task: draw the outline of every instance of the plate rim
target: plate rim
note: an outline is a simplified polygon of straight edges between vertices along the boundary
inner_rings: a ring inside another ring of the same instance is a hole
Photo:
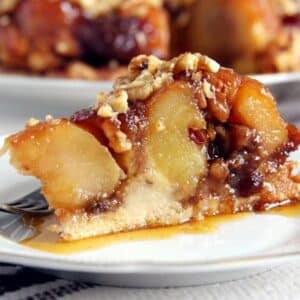
[[[300,261],[300,252],[298,251],[280,254],[262,255],[243,257],[237,257],[225,259],[211,260],[205,262],[201,261],[185,262],[164,262],[144,261],[136,263],[121,262],[111,263],[96,263],[92,263],[75,261],[63,260],[64,256],[62,256],[60,260],[55,257],[35,256],[31,255],[11,254],[4,252],[0,249],[0,261],[4,263],[20,264],[25,266],[38,268],[73,272],[92,273],[115,274],[127,274],[131,273],[140,274],[153,274],[170,273],[174,274],[207,272],[230,271],[239,270],[252,267],[258,268],[261,267],[298,261]]]

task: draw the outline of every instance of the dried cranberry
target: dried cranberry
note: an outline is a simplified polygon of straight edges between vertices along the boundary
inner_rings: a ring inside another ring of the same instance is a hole
[[[287,15],[282,18],[282,21],[284,25],[288,26],[292,26],[299,27],[300,25],[300,13],[292,15]]]
[[[239,181],[239,185],[238,190],[240,196],[247,197],[260,191],[263,185],[264,176],[260,173],[256,171],[248,175],[242,176]]]
[[[108,16],[95,19],[81,18],[74,28],[73,31],[75,35],[82,45],[84,56],[88,59],[94,60],[93,63],[101,63],[99,56],[104,62],[113,57],[119,61],[125,63],[135,56],[143,53],[147,54],[147,42],[143,43],[139,43],[137,37],[140,33],[146,37],[145,41],[147,41],[147,37],[153,33],[154,29],[150,23],[136,17],[129,17],[124,18],[117,15],[112,15]]]

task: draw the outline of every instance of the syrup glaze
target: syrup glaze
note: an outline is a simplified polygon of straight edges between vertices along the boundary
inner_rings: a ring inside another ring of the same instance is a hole
[[[26,224],[36,229],[36,235],[20,243],[23,245],[38,250],[64,255],[69,254],[106,247],[114,244],[133,241],[156,240],[162,240],[174,237],[181,234],[207,234],[216,231],[221,224],[237,221],[251,216],[254,213],[238,213],[233,215],[224,215],[205,218],[203,221],[193,222],[175,226],[169,226],[157,228],[143,229],[129,232],[112,234],[108,235],[95,237],[69,242],[62,241],[56,233],[52,232],[48,229],[55,223],[54,217],[49,217],[30,220],[29,219],[25,220]],[[264,213],[272,214],[276,214],[288,217],[295,217],[300,216],[300,204],[280,207]]]

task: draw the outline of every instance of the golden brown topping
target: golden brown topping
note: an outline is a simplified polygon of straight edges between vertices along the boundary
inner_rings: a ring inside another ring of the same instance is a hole
[[[26,124],[26,127],[33,127],[41,123],[42,123],[42,121],[33,117],[29,119]],[[54,116],[50,115],[46,115],[45,118],[45,122],[53,125],[57,124],[62,120],[60,119],[56,119],[52,117]]]
[[[111,105],[115,112],[123,113],[127,112],[128,108],[128,104],[127,99],[128,101],[128,95],[125,91],[121,90],[115,92],[114,95],[111,100]]]
[[[100,92],[97,97],[97,100],[94,108],[97,110],[97,114],[101,117],[108,118],[115,117],[120,113],[124,113],[128,111],[128,101],[127,103],[128,97],[126,91],[122,90],[117,90],[108,95],[107,96],[104,92]]]
[[[54,120],[53,116],[48,114],[47,116],[46,114],[45,121],[48,122],[52,122]]]
[[[168,61],[163,61],[153,56],[140,55],[132,59],[128,67],[128,71],[127,76],[119,78],[116,82],[114,89],[116,91],[127,91],[129,101],[145,100],[153,93],[167,84],[170,84],[173,80],[174,75],[179,73],[186,72],[192,73],[192,78],[195,77],[201,78],[201,75],[199,71],[206,71],[215,73],[218,72],[220,67],[218,63],[211,59],[200,54],[185,53]]]
[[[40,123],[40,120],[37,119],[32,117],[32,118],[29,119],[26,124],[26,127],[32,127]]]
[[[199,60],[198,69],[203,70],[201,69],[206,70],[210,72],[217,73],[219,71],[220,67],[220,66],[216,61],[212,59],[207,56],[202,55],[198,54],[199,58]]]
[[[174,72],[175,74],[177,73],[191,71],[195,71],[198,69],[199,57],[190,53],[186,53],[184,54],[179,56],[174,68]]]
[[[117,91],[123,90],[127,92],[128,96],[131,101],[140,100],[145,100],[155,91],[159,89],[164,85],[171,82],[173,74],[170,71],[170,66],[169,62],[164,62],[153,56],[140,55],[142,56],[138,56],[131,61],[128,67],[128,75],[125,77],[120,77],[113,88]]]
[[[106,118],[110,118],[116,116],[116,115],[113,110],[111,106],[110,105],[106,103],[106,104],[101,105],[99,109],[98,110],[97,114],[101,117]]]

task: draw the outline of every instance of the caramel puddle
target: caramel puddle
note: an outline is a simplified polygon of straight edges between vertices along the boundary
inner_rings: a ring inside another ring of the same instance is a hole
[[[133,241],[156,240],[161,240],[170,238],[180,234],[201,234],[213,232],[222,224],[227,222],[242,219],[252,214],[248,213],[240,213],[233,215],[224,215],[207,218],[202,221],[187,223],[181,225],[144,229],[128,232],[111,234],[107,235],[88,238],[76,241],[68,242],[60,240],[58,235],[48,230],[49,226],[55,223],[54,217],[47,217],[34,220],[30,225],[36,229],[36,234],[32,237],[20,243],[23,244],[22,245],[39,250],[57,254],[69,254],[106,247],[118,243]],[[26,222],[28,225],[28,220]]]
[[[253,213],[238,213],[234,215],[225,215],[210,217],[206,218],[202,221],[193,222],[175,226],[169,226],[157,228],[143,229],[129,232],[112,234],[84,239],[77,241],[67,242],[60,240],[58,235],[48,230],[48,229],[55,221],[54,217],[48,217],[25,221],[36,229],[36,234],[31,238],[21,242],[22,245],[39,250],[57,254],[69,254],[106,247],[118,243],[134,241],[157,240],[161,240],[170,238],[180,234],[204,234],[213,232],[217,230],[219,226],[225,223],[242,219],[253,215]],[[286,207],[279,207],[267,212],[269,214],[277,214],[290,217],[300,216],[300,204]]]

